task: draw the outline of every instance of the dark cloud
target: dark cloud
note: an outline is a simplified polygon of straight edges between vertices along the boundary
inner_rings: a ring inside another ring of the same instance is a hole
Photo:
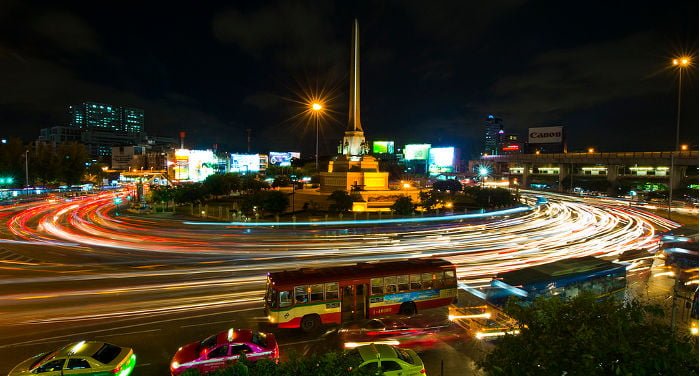
[[[248,96],[244,99],[243,103],[252,105],[256,107],[261,110],[267,110],[272,108],[281,104],[281,98],[277,95],[267,92],[259,92]]]
[[[654,147],[643,140],[652,130],[674,125],[678,82],[665,66],[675,49],[697,52],[698,2],[680,2],[668,7],[644,0],[631,6],[618,2],[589,2],[582,5],[552,0],[471,1],[361,1],[353,2],[265,1],[240,4],[217,0],[184,6],[142,2],[137,8],[100,2],[72,3],[0,0],[0,123],[8,136],[19,135],[28,140],[36,139],[40,127],[63,124],[68,104],[88,100],[142,107],[146,110],[146,130],[151,134],[172,135],[184,129],[191,145],[228,145],[234,150],[245,150],[245,129],[253,129],[253,148],[259,151],[296,149],[312,156],[315,144],[313,127],[295,118],[304,95],[325,89],[332,98],[327,105],[334,111],[321,131],[321,151],[333,153],[347,121],[347,77],[352,19],[359,19],[361,40],[362,119],[368,139],[393,139],[400,145],[405,142],[456,143],[468,154],[479,153],[485,115],[493,112],[503,118],[508,131],[522,131],[529,126],[556,121],[566,124],[573,144],[588,146],[606,132],[607,151],[621,146],[616,142],[626,136],[627,149]],[[684,83],[681,139],[697,140],[698,108],[697,73]]]
[[[64,11],[52,11],[43,13],[36,18],[33,23],[33,28],[38,34],[54,43],[58,47],[71,52],[98,52],[101,48],[96,33],[82,19],[71,13]]]
[[[476,107],[482,112],[494,111],[512,118],[523,119],[525,123],[564,118],[566,113],[591,108],[599,104],[626,98],[642,96],[667,91],[671,83],[659,85],[659,81],[669,80],[668,72],[664,73],[653,47],[662,49],[663,41],[651,32],[640,32],[615,40],[564,49],[551,50],[535,56],[524,70],[516,74],[499,78],[491,87],[494,98]]]
[[[334,39],[335,35],[329,18],[325,15],[330,12],[331,3],[308,4],[285,2],[245,12],[233,9],[220,13],[213,18],[213,34],[222,42],[235,44],[244,51],[260,59],[270,56],[290,67],[314,68],[337,64],[345,49]]]

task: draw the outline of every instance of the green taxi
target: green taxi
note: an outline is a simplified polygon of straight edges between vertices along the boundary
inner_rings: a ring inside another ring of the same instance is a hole
[[[358,369],[362,369],[363,373],[380,374],[387,376],[422,376],[426,375],[425,367],[422,361],[415,351],[408,349],[403,349],[384,344],[370,344],[357,347],[346,352],[345,355],[352,364],[356,364]]]
[[[135,367],[136,359],[132,349],[116,346],[108,343],[91,341],[81,341],[66,345],[54,351],[40,354],[26,360],[15,367],[7,376],[39,375],[48,376],[88,375],[95,376],[129,376]]]

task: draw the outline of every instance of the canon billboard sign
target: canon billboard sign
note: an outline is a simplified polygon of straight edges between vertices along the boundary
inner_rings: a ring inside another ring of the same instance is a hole
[[[528,138],[528,142],[531,144],[556,143],[563,143],[563,126],[555,126],[553,127],[547,127],[529,128]]]

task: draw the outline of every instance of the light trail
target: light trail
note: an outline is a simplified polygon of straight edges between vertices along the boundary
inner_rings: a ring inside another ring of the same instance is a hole
[[[23,292],[0,293],[0,324],[39,324],[114,319],[123,320],[138,316],[177,314],[214,307],[261,302],[266,272],[304,267],[317,267],[369,261],[426,257],[442,257],[457,265],[460,283],[472,286],[484,285],[498,273],[566,258],[588,256],[613,257],[632,249],[655,250],[658,245],[655,227],[667,229],[678,225],[641,210],[605,200],[591,200],[550,194],[550,203],[536,207],[447,217],[422,217],[373,221],[347,221],[279,223],[200,223],[163,219],[111,216],[114,194],[108,193],[70,202],[36,203],[4,217],[8,230],[17,239],[6,239],[5,243],[23,242],[61,248],[67,256],[58,264],[43,264],[42,276],[17,276],[0,279],[0,285]],[[157,259],[139,259],[129,251],[139,251],[142,256],[159,255]],[[33,265],[15,265],[19,270],[32,271]],[[87,256],[100,257],[102,261],[85,262]],[[70,265],[82,268],[73,272],[67,269]]]

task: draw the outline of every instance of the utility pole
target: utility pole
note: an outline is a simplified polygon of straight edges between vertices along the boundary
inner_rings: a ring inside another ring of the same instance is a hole
[[[251,149],[251,135],[252,129],[248,128],[247,130],[246,128],[247,134],[247,152],[250,153]]]

